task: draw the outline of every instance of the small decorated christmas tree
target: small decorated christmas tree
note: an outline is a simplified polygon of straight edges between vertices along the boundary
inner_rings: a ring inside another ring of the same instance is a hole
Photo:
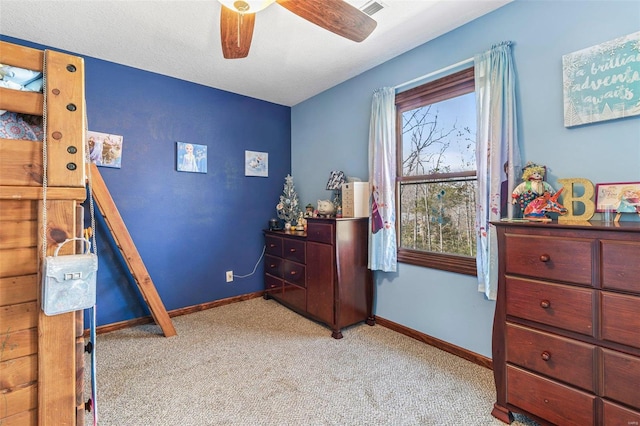
[[[283,192],[276,207],[278,217],[287,223],[291,224],[299,218],[300,210],[298,196],[295,190],[293,182],[293,177],[287,174],[285,181]]]

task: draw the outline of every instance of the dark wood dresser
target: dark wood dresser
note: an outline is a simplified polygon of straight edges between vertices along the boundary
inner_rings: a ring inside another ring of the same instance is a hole
[[[511,412],[522,413],[544,424],[573,425],[640,425],[640,222],[624,222],[608,225],[598,222],[583,222],[574,224],[514,223],[496,222],[499,253],[499,284],[493,331],[493,364],[497,395],[492,414],[508,424],[513,420]]]
[[[372,273],[367,267],[368,257],[368,218],[320,219],[321,218],[308,219],[307,232],[265,231],[265,298],[273,298],[296,312],[330,327],[334,338],[342,338],[342,328],[364,321],[371,326],[375,323],[372,313],[373,295]]]

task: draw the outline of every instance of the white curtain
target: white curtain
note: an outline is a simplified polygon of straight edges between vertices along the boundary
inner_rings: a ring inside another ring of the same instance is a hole
[[[501,197],[512,198],[507,194],[502,193],[513,188],[516,179],[515,170],[520,170],[520,153],[517,137],[515,88],[516,79],[511,52],[511,42],[504,42],[493,46],[489,51],[475,56],[475,84],[478,121],[476,154],[478,185],[476,217],[478,290],[484,293],[488,299],[495,300],[497,293],[498,262],[497,257],[497,242],[495,230],[489,223],[501,219]],[[513,207],[508,200],[508,218],[512,217]]]
[[[369,176],[371,196],[369,247],[369,269],[395,273],[397,266],[397,251],[395,223],[396,219],[395,206],[396,155],[395,136],[395,88],[384,87],[376,90],[373,95],[369,137]]]

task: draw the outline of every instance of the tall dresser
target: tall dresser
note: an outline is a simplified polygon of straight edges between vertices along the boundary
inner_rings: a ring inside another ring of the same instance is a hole
[[[513,419],[511,412],[519,412],[541,422],[562,425],[640,425],[640,223],[624,222],[608,225],[598,222],[582,222],[578,224],[508,223],[496,222],[499,252],[499,285],[493,332],[493,364],[497,398],[492,415],[509,424]]]
[[[375,323],[372,313],[373,291],[371,271],[367,268],[368,254],[368,218],[354,218],[326,219],[314,218],[308,220],[307,232],[265,231],[265,297],[274,299],[302,315],[327,325],[332,331],[332,337],[338,339],[342,338],[342,328],[364,321],[371,326]]]

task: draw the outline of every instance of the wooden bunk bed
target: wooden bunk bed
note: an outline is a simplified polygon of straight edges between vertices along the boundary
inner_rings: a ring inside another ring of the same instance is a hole
[[[44,94],[0,88],[0,109],[35,116],[47,115],[48,160],[47,223],[42,224],[42,188],[43,158],[41,141],[0,139],[0,424],[4,426],[17,425],[84,425],[84,328],[82,311],[50,316],[42,312],[40,300],[40,273],[43,226],[46,226],[48,255],[53,253],[58,242],[82,234],[81,204],[86,198],[85,179],[85,137],[84,64],[82,58],[49,50],[43,51],[0,41],[0,64],[43,72],[47,94],[44,108]],[[67,243],[60,254],[71,254],[75,248]]]

